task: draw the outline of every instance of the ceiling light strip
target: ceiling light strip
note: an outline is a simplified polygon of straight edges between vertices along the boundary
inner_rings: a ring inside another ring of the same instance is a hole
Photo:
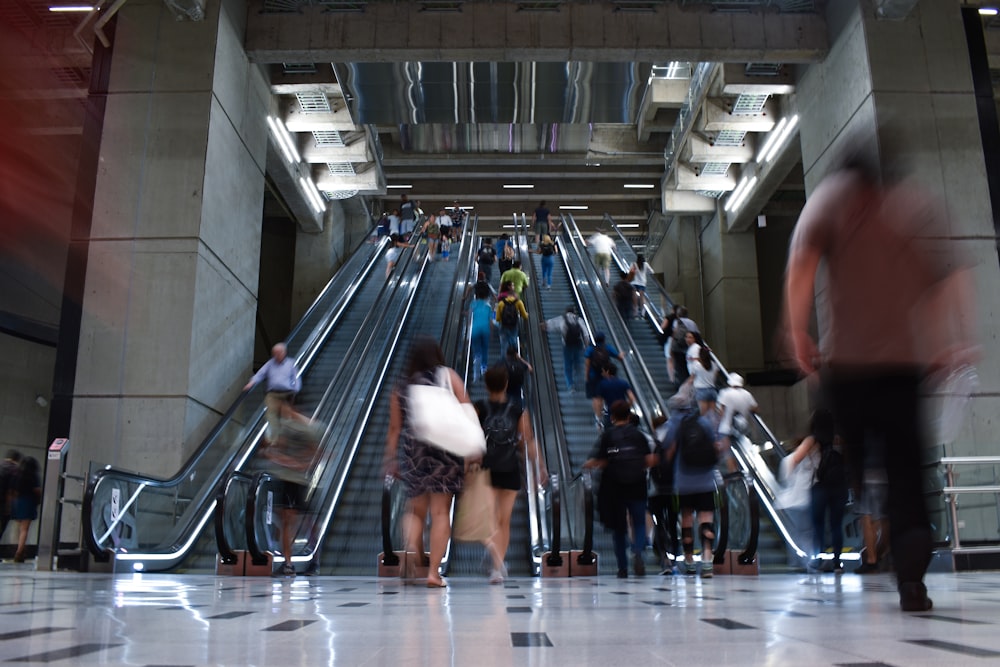
[[[786,124],[787,124],[788,118],[787,117],[781,119],[768,135],[763,147],[757,157],[757,162],[761,164],[764,162],[764,156],[768,154],[770,150],[774,145]]]
[[[777,138],[773,145],[764,156],[764,163],[768,162],[776,156],[779,151],[786,143],[798,124],[799,118],[798,114],[794,114],[789,120]]]
[[[312,205],[316,212],[320,214],[324,212],[325,208],[322,197],[311,179],[308,179],[304,176],[300,176],[299,182],[311,205]]]
[[[286,160],[292,164],[299,162],[299,156],[282,121],[271,116],[267,116],[267,122],[274,138]]]
[[[627,183],[622,186],[627,189],[652,189],[656,187],[654,184],[645,184],[631,183]]]
[[[533,189],[535,186],[532,184],[504,184],[502,187],[505,189]]]

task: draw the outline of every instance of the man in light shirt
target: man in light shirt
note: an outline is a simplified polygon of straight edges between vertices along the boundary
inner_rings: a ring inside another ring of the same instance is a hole
[[[610,283],[610,272],[611,254],[615,247],[614,241],[599,229],[587,242],[594,252],[594,257],[595,265],[603,271],[605,283]]]
[[[265,404],[267,408],[267,419],[268,425],[267,438],[271,443],[278,439],[281,417],[297,418],[301,421],[309,421],[291,407],[291,400],[301,388],[301,381],[298,375],[295,359],[288,356],[285,343],[277,343],[272,348],[272,357],[258,370],[244,387],[244,392],[262,381],[266,380]]]

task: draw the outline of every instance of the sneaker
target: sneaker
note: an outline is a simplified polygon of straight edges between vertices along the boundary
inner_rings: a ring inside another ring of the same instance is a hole
[[[622,579],[627,579],[628,575],[627,570],[622,569],[617,571],[617,578]]]
[[[702,579],[708,578],[712,578],[714,574],[714,568],[713,563],[710,561],[701,564],[701,571],[700,575]]]
[[[295,577],[296,573],[294,568],[291,564],[286,563],[282,567],[277,574],[278,576],[289,577]]]
[[[697,574],[697,567],[694,562],[685,561],[683,565],[683,572],[685,575],[692,576]]]
[[[854,573],[860,575],[875,574],[879,573],[880,569],[877,563],[871,563],[865,562],[853,571]]]
[[[495,569],[491,571],[488,582],[493,585],[498,585],[504,583],[504,576],[501,570]]]
[[[637,554],[633,558],[633,570],[635,575],[640,577],[645,575],[645,566],[641,555]]]

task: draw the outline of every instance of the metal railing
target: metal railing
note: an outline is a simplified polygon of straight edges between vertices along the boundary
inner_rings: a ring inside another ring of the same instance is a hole
[[[1000,465],[1000,457],[994,456],[969,456],[967,457],[944,457],[940,459],[940,464],[944,469],[945,486],[941,490],[947,507],[950,520],[952,551],[969,550],[971,547],[963,547],[959,533],[963,525],[958,516],[958,498],[963,495],[993,495],[1000,515],[1000,485],[995,480],[989,484],[956,485],[956,467],[967,466],[979,467]],[[1000,543],[991,549],[1000,547]]]

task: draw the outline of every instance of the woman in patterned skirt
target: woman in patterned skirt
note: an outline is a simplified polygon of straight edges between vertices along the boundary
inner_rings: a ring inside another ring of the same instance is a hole
[[[386,473],[401,479],[407,487],[408,509],[403,519],[403,531],[407,551],[423,555],[423,531],[428,511],[431,518],[430,541],[427,586],[433,588],[446,586],[439,570],[451,532],[450,509],[454,495],[461,490],[464,474],[464,463],[462,459],[415,438],[411,432],[408,414],[408,387],[412,384],[434,384],[438,368],[445,365],[444,355],[436,340],[428,337],[422,337],[415,340],[411,348],[405,373],[394,389],[390,399],[390,417],[384,457]],[[452,390],[460,402],[471,403],[463,383],[456,372],[449,368]]]

